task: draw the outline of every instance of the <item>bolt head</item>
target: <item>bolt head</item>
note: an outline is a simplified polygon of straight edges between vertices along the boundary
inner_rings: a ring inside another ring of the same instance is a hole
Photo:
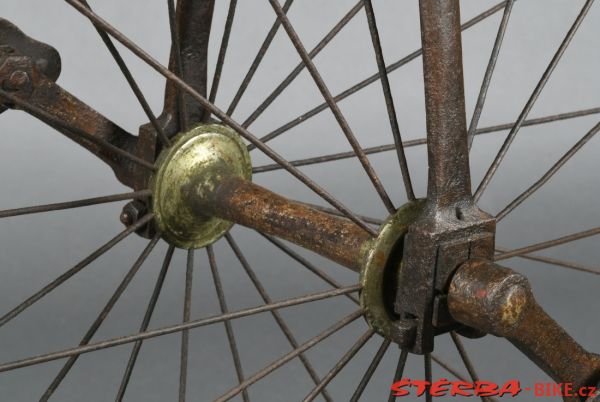
[[[14,71],[10,76],[5,82],[4,85],[5,89],[16,91],[21,89],[29,83],[29,75],[24,71]]]

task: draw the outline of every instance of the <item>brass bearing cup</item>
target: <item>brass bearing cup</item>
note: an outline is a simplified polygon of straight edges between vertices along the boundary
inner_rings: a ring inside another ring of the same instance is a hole
[[[151,188],[153,192],[153,210],[158,228],[162,231],[164,239],[171,244],[184,249],[200,248],[212,244],[221,237],[232,227],[233,223],[222,219],[208,216],[199,216],[197,211],[192,211],[190,197],[197,196],[198,192],[193,190],[200,187],[205,191],[209,191],[217,186],[220,180],[225,177],[238,177],[251,181],[252,169],[250,157],[246,146],[237,133],[230,128],[219,124],[203,124],[176,136],[172,145],[161,153],[157,161],[158,169],[151,182]]]
[[[408,230],[409,225],[414,222],[424,209],[425,200],[417,200],[403,205],[392,215],[386,221],[380,228],[377,237],[369,242],[365,247],[363,257],[363,264],[360,275],[360,281],[362,288],[360,295],[360,303],[365,313],[365,318],[369,326],[386,339],[397,341],[406,334],[405,323],[395,316],[393,309],[392,291],[397,285],[395,276],[400,268],[404,237]]]

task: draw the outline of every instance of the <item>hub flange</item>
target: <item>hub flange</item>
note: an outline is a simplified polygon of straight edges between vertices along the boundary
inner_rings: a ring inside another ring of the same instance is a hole
[[[199,218],[197,211],[192,211],[190,197],[198,192],[198,187],[207,192],[213,190],[223,178],[234,176],[250,180],[252,175],[252,166],[247,148],[236,132],[225,126],[217,124],[208,124],[198,126],[175,137],[173,145],[162,152],[157,161],[158,169],[151,182],[153,194],[153,210],[158,227],[162,231],[164,239],[178,247],[187,249],[204,247],[216,241],[232,227],[233,223],[219,218],[208,216]]]

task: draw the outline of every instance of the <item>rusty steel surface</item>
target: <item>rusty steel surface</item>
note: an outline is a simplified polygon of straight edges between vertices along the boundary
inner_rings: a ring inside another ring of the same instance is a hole
[[[493,263],[495,244],[496,220],[477,206],[472,197],[465,109],[459,0],[420,0],[429,171],[426,200],[407,204],[391,215],[374,237],[375,230],[358,218],[354,221],[286,198],[251,182],[251,164],[247,152],[218,154],[216,148],[201,148],[205,159],[188,154],[174,165],[182,171],[163,174],[164,155],[176,155],[178,134],[210,121],[212,105],[199,102],[207,94],[207,61],[210,30],[215,0],[180,0],[175,11],[173,0],[169,4],[174,23],[168,78],[162,115],[141,127],[137,137],[127,132],[59,86],[60,57],[56,49],[28,37],[10,22],[0,19],[0,82],[3,90],[33,107],[25,111],[44,121],[98,157],[111,167],[120,182],[138,191],[144,191],[160,179],[168,195],[176,195],[179,203],[170,212],[175,216],[185,209],[186,227],[217,220],[223,226],[205,241],[194,243],[183,235],[182,239],[163,237],[173,245],[184,247],[212,244],[235,223],[287,240],[361,274],[361,302],[371,328],[408,351],[428,356],[433,349],[435,336],[452,331],[472,337],[490,334],[506,338],[556,381],[573,383],[577,387],[592,386],[600,382],[600,356],[586,351],[537,304],[527,281],[523,276]],[[124,225],[134,227],[154,207],[145,195],[124,206],[120,219]],[[154,225],[149,224],[136,231],[147,238],[157,236]],[[5,97],[0,104],[0,111],[20,107]],[[227,157],[245,165],[232,174]],[[196,169],[197,164],[210,159],[219,160],[208,168]],[[155,213],[161,230],[166,228],[160,214]],[[177,79],[183,80],[189,90],[183,93]],[[134,156],[129,158],[114,152],[114,148]],[[161,143],[157,130],[169,138]],[[245,146],[231,128],[239,145]],[[271,151],[256,140],[261,149]],[[31,112],[40,109],[44,116]],[[158,192],[153,192],[155,207]]]
[[[459,328],[447,317],[444,293],[448,280],[456,267],[470,257],[492,258],[494,246],[495,220],[479,209],[472,201],[465,110],[459,1],[420,0],[420,7],[426,104],[427,140],[429,170],[427,190],[427,201],[423,212],[409,227],[404,242],[404,250],[397,280],[397,292],[395,302],[395,311],[400,318],[410,325],[415,333],[414,339],[403,346],[418,354],[426,354],[434,350],[434,338],[437,334]]]
[[[561,326],[554,321],[539,305],[534,298],[529,283],[525,277],[511,270],[482,259],[474,259],[466,262],[458,269],[452,280],[448,293],[448,304],[451,314],[456,320],[494,335],[506,338],[558,383],[571,383],[577,389],[596,385],[600,378],[600,355],[588,352],[570,337]],[[580,398],[571,398],[566,397],[565,401],[577,402]]]
[[[131,185],[136,166],[129,161],[92,141],[75,133],[74,130],[80,130],[91,137],[108,143],[127,152],[133,151],[136,144],[136,138],[115,124],[62,88],[54,82],[59,77],[61,67],[59,53],[49,46],[36,41],[30,38],[8,21],[0,19],[0,37],[3,45],[0,51],[0,81],[4,90],[8,91],[15,97],[52,116],[53,121],[46,121],[41,117],[31,113],[97,156],[112,168],[117,178],[125,185]],[[9,102],[4,102],[4,107],[16,107]]]
[[[427,199],[437,209],[453,207],[471,199],[471,186],[469,162],[464,94],[459,0],[440,1],[436,0],[421,0],[420,5],[426,108],[426,119],[429,169]]]
[[[207,92],[207,66],[210,26],[211,28],[214,9],[214,0],[181,0],[177,2],[176,21],[178,42],[172,47],[169,66],[172,71],[176,71],[194,90],[206,97]],[[165,93],[165,100],[164,113],[176,118],[182,108],[185,115],[184,120],[188,127],[179,127],[179,132],[198,123],[208,121],[209,115],[201,105],[186,94],[180,94],[184,105],[180,104],[178,97],[178,90],[172,81],[168,81]],[[181,61],[181,67],[177,64]]]
[[[135,137],[107,119],[55,83],[45,77],[37,75],[33,70],[31,74],[33,87],[32,93],[26,98],[29,103],[37,106],[73,127],[75,127],[122,149],[129,152],[134,150],[137,141]],[[117,177],[123,184],[129,185],[135,166],[131,166],[130,162],[99,146],[78,136],[74,135],[69,131],[60,130],[65,135],[97,156],[109,165],[114,170]]]
[[[33,39],[24,34],[19,28],[7,20],[0,18],[0,53],[2,57],[14,54],[29,58],[35,61],[36,66],[41,72],[54,81],[59,77],[61,70],[61,61],[59,53],[55,49],[48,45]]]
[[[355,271],[360,271],[362,248],[371,237],[366,231],[347,219],[321,212],[281,196],[248,181],[233,177],[225,180],[207,197],[195,197],[196,209],[203,213],[208,213],[292,242],[326,257]]]

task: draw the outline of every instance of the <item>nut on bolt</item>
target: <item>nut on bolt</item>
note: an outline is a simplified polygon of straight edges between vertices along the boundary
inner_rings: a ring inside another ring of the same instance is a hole
[[[20,71],[14,71],[10,76],[3,84],[4,89],[13,91],[17,91],[21,89],[26,86],[30,82],[29,75],[24,71],[18,70]]]
[[[130,226],[137,222],[141,218],[147,213],[147,209],[146,205],[142,202],[138,200],[134,200],[125,205],[120,215],[120,221],[126,226]]]

